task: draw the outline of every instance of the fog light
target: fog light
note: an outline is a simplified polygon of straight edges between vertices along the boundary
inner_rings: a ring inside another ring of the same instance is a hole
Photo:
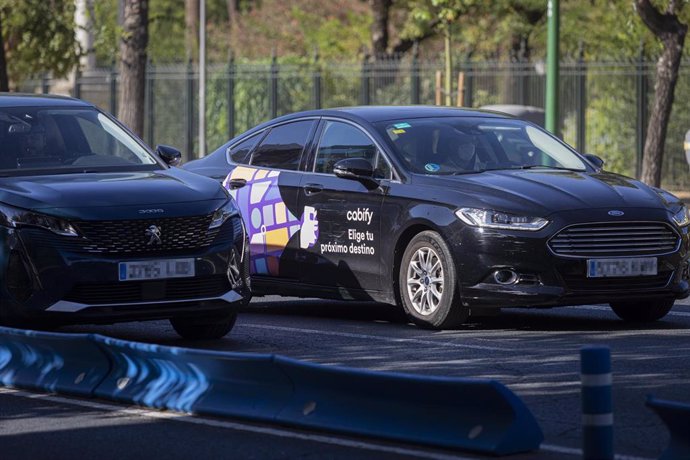
[[[493,276],[496,283],[503,285],[510,285],[518,283],[519,277],[515,271],[506,269],[501,269],[503,270],[498,270],[494,272]]]

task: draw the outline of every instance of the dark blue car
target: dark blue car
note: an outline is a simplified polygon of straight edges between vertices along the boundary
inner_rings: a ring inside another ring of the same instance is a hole
[[[169,319],[177,333],[186,338],[214,338],[224,336],[234,325],[237,307],[250,298],[246,272],[247,253],[246,234],[234,200],[217,182],[174,167],[181,160],[179,151],[160,145],[155,154],[115,119],[84,102],[70,98],[0,95],[0,311],[0,320],[5,324],[105,323],[136,320]]]

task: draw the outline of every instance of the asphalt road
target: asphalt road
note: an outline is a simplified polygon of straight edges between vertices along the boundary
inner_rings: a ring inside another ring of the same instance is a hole
[[[536,416],[546,436],[540,453],[512,458],[578,458],[581,439],[580,420],[579,349],[586,344],[604,344],[611,347],[614,381],[615,450],[622,457],[658,458],[668,442],[667,430],[644,404],[647,393],[661,398],[690,402],[690,303],[682,300],[664,320],[650,325],[631,327],[618,320],[606,306],[589,306],[542,310],[504,310],[500,316],[480,319],[460,330],[436,332],[419,329],[407,323],[395,308],[378,304],[271,298],[257,298],[240,317],[234,330],[221,341],[192,342],[179,339],[167,322],[132,323],[109,326],[74,326],[61,329],[65,332],[94,332],[129,340],[230,351],[274,353],[319,363],[417,374],[492,378],[502,382],[521,397]],[[224,458],[372,458],[403,457],[450,458],[450,452],[264,426],[128,408],[113,404],[0,390],[0,449],[13,459],[85,456],[143,458],[153,455],[180,458],[195,455]]]

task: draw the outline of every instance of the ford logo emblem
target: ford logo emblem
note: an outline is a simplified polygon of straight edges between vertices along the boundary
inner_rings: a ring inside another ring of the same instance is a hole
[[[608,215],[617,217],[625,215],[624,214],[624,212],[619,210],[610,210],[612,211],[608,211]]]

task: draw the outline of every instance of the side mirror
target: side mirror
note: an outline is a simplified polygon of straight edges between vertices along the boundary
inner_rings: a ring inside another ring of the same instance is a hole
[[[372,164],[367,160],[363,158],[348,158],[338,161],[334,166],[333,172],[337,177],[347,179],[369,181],[374,181],[374,169]]]
[[[158,156],[167,164],[170,166],[177,166],[181,164],[182,160],[182,156],[181,152],[173,147],[165,145],[158,145],[155,151]]]
[[[601,169],[605,163],[604,160],[596,155],[590,154],[584,154],[584,156],[590,163],[594,164],[597,168]]]

